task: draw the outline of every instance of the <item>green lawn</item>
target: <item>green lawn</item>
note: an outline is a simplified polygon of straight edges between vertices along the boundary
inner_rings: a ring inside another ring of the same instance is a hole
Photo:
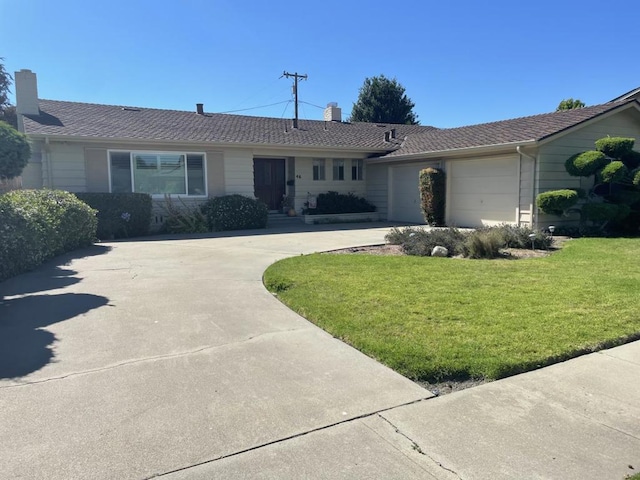
[[[431,381],[472,378],[500,378],[640,337],[640,239],[579,239],[567,242],[562,250],[546,258],[513,260],[472,260],[423,257],[317,254],[286,259],[271,266],[264,274],[265,285],[288,306],[333,335],[410,378]]]

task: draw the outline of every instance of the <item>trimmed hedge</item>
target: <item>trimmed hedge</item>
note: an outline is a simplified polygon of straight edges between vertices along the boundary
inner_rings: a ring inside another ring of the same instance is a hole
[[[587,177],[595,174],[599,170],[608,164],[609,161],[604,153],[597,151],[587,151],[572,156],[567,159],[565,163],[565,168],[568,173],[573,176],[582,176]]]
[[[426,223],[433,226],[442,226],[445,222],[445,189],[446,181],[445,174],[442,170],[433,168],[427,168],[420,171],[419,176],[419,181],[421,204],[421,209]]]
[[[635,142],[635,138],[611,137],[606,137],[597,140],[595,143],[596,149],[611,158],[618,159],[627,154],[632,150]]]
[[[16,190],[0,196],[0,281],[36,267],[45,261],[59,254],[92,244],[95,238],[97,225],[96,212],[71,193],[51,190]]]
[[[315,209],[305,209],[305,214],[310,215],[340,214],[347,213],[361,213],[376,212],[376,207],[365,199],[357,196],[352,193],[343,194],[333,191],[328,192],[317,195],[317,205]]]
[[[620,161],[613,161],[603,168],[600,174],[602,181],[606,183],[616,183],[621,181],[627,176],[629,172],[626,166]]]
[[[568,209],[575,205],[580,197],[580,195],[576,190],[566,189],[550,191],[539,194],[536,200],[537,205],[540,210],[545,213],[555,215],[561,215]]]
[[[201,208],[202,213],[206,216],[209,229],[213,231],[220,231],[265,228],[267,224],[268,216],[268,207],[262,202],[256,199],[243,196],[238,194],[230,195],[212,198],[206,201]]]
[[[624,219],[631,211],[629,205],[608,203],[587,203],[582,208],[582,214],[586,219],[595,223],[602,223],[612,221],[619,221]]]
[[[142,193],[76,193],[77,197],[98,211],[97,217],[98,221],[97,237],[102,240],[133,237],[148,235],[151,221],[152,200],[150,195]]]

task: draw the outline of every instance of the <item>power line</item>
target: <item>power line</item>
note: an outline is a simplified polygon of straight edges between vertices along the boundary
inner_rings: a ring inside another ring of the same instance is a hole
[[[309,102],[301,101],[300,102],[300,103],[309,105],[323,110],[326,108]]]
[[[293,100],[284,100],[286,101],[282,101],[266,105],[259,106],[247,108],[245,109],[232,110],[220,112],[215,112],[221,114],[240,112],[252,110],[269,107],[285,103],[289,103]]]

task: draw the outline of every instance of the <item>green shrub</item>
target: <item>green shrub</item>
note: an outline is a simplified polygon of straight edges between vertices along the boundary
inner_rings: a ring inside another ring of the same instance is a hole
[[[98,224],[97,235],[99,239],[104,240],[133,237],[148,235],[151,221],[152,200],[150,195],[142,193],[77,193],[77,197],[98,211]]]
[[[609,161],[604,153],[596,151],[587,151],[572,156],[565,161],[565,168],[568,173],[573,176],[582,176],[587,177],[595,174],[600,169],[607,165]]]
[[[179,206],[175,204],[169,195],[165,195],[165,201],[164,208],[166,215],[164,223],[162,227],[162,232],[173,233],[205,233],[209,230],[207,222],[207,218],[200,208],[188,205],[180,198],[178,199],[180,204]]]
[[[461,231],[454,228],[440,229],[426,229],[418,227],[406,227],[401,229],[397,228],[392,229],[384,238],[389,243],[401,245],[404,252],[409,255],[422,256],[430,256],[432,251],[435,246],[442,246],[448,249],[450,256],[458,255],[463,253],[463,244],[466,234]]]
[[[0,281],[36,267],[46,260],[62,253],[89,245],[95,240],[97,223],[96,212],[87,205],[68,192],[48,190],[16,190],[0,196]]]
[[[30,146],[25,135],[19,132],[6,122],[0,120],[0,178],[13,178],[20,175],[27,164],[31,154]]]
[[[555,215],[562,215],[567,210],[575,205],[579,199],[579,195],[576,190],[566,189],[545,192],[538,195],[536,201],[538,208],[545,213]]]
[[[359,213],[376,212],[376,207],[365,199],[357,196],[352,193],[342,194],[332,191],[317,195],[317,207],[314,209],[306,209],[305,213],[309,215],[341,214],[346,213]]]
[[[421,203],[421,209],[426,223],[433,226],[440,226],[445,224],[445,189],[446,181],[445,174],[441,169],[428,168],[420,171],[419,180]]]
[[[614,159],[619,159],[630,152],[633,148],[635,142],[634,138],[612,137],[606,137],[600,139],[595,142],[596,148],[598,151],[603,153],[607,156]]]
[[[207,219],[208,229],[215,231],[250,229],[266,228],[268,216],[268,207],[261,201],[240,195],[235,194],[208,199],[201,209]]]
[[[604,167],[600,173],[600,177],[603,182],[608,183],[614,183],[619,182],[627,176],[629,172],[625,165],[620,161],[613,161]]]
[[[631,172],[632,178],[632,182],[634,186],[639,187],[640,187],[640,168],[637,168]]]
[[[469,258],[476,259],[490,259],[500,256],[500,249],[504,246],[503,241],[504,241],[502,233],[497,228],[490,228],[472,232],[467,236],[464,242],[464,255]]]

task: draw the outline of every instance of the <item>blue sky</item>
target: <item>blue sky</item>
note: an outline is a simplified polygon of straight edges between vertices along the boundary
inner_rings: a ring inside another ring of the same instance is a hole
[[[332,101],[338,102],[347,117],[365,78],[381,74],[398,79],[414,103],[421,124],[448,127],[506,119],[551,111],[566,97],[579,98],[589,105],[603,103],[640,85],[640,28],[636,27],[640,12],[638,0],[580,1],[414,1],[254,1],[180,0],[170,1],[102,0],[0,0],[0,56],[9,72],[28,67],[38,74],[40,98],[185,110],[195,110],[195,103],[204,103],[207,112],[224,112],[283,102],[273,106],[238,113],[291,118],[291,81],[280,77],[284,70],[309,75],[299,88],[302,118],[321,119],[323,110],[308,104],[323,106]]]

